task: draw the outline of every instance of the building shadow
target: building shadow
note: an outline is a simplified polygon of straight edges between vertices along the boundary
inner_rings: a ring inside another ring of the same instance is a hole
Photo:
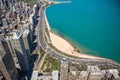
[[[36,49],[37,45],[37,42],[33,43],[32,44],[31,49],[31,53],[34,53],[32,52]]]
[[[31,57],[31,61],[30,65],[29,70],[27,73],[28,80],[30,80],[32,75],[33,69],[34,71],[35,62],[38,57],[38,54],[33,54]]]

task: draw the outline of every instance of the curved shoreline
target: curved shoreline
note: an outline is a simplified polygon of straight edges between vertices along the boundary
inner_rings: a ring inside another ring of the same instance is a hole
[[[80,55],[81,56],[76,56],[76,54],[75,55],[75,57],[87,59],[93,60],[97,60],[106,61],[114,64],[120,66],[120,63],[108,58],[98,57],[100,56],[89,55],[89,54],[74,52]],[[53,37],[57,36],[59,38],[57,39],[62,38],[67,44],[68,42],[70,46],[71,44],[72,48],[73,48],[76,49],[74,48],[80,49],[78,47],[74,47],[74,44],[73,46],[71,42],[70,44],[69,41],[65,39],[61,36],[58,35],[54,33],[53,34],[51,28],[46,15],[46,9],[52,5],[48,4],[50,5],[46,7],[44,12],[45,16],[45,21],[47,24],[47,26],[49,34],[52,33],[54,36]],[[74,56],[74,55],[68,54],[66,55]],[[50,36],[51,42],[53,40]],[[54,44],[54,45],[55,46],[57,43]],[[58,49],[57,46],[56,48]],[[53,32],[54,32],[54,31],[53,30]],[[58,43],[59,43],[59,42],[58,41]]]
[[[75,51],[75,49],[68,41],[57,35],[51,32],[48,33],[50,33],[50,37],[53,45],[59,50],[64,52],[69,55],[79,57],[85,58],[96,59],[106,59],[104,58],[95,56],[86,54],[84,53],[79,52]],[[63,44],[64,44],[64,45],[63,46]]]
[[[96,56],[83,53],[78,53],[80,52],[75,51],[75,47],[69,43],[70,42],[60,36],[52,32],[51,33],[51,28],[46,15],[46,10],[49,6],[45,8],[45,20],[47,27],[49,31],[51,42],[57,49],[62,51],[69,55],[79,57],[93,59],[100,59],[104,60],[102,59],[106,60],[110,60],[111,62],[111,59],[109,59],[101,57]],[[66,48],[64,47],[66,44],[67,47]],[[59,43],[61,42],[61,43],[62,44],[58,44]],[[65,45],[60,45],[63,44]],[[69,49],[68,50],[68,48],[69,48]]]

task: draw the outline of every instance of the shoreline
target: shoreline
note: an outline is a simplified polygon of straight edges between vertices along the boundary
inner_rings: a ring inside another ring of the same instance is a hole
[[[73,44],[75,43],[70,40],[68,39],[70,38],[66,38],[68,37],[62,34],[57,32],[58,31],[51,30],[49,31],[59,37],[63,38],[65,40],[73,47],[76,52],[81,53],[79,52],[85,53],[79,49],[81,48],[76,45],[78,44]],[[89,55],[89,54],[88,53],[88,55]]]
[[[50,31],[49,30],[50,38],[51,40],[53,45],[59,50],[64,52],[69,55],[77,57],[87,58],[92,59],[105,59],[106,61],[106,58],[104,58],[97,56],[86,54],[81,52],[77,52],[76,49],[78,50],[80,49],[78,49],[69,43],[70,42],[60,36]],[[64,45],[63,46],[63,44],[64,44]]]
[[[50,25],[47,18],[46,11],[47,8],[51,6],[50,5],[46,7],[44,12],[45,14],[45,21],[48,29],[49,35],[50,33],[50,38],[53,45],[59,50],[64,52],[69,55],[79,57],[80,59],[80,57],[84,58],[93,59],[97,59],[106,60],[113,61],[113,60],[106,58],[101,57],[88,54],[83,53],[82,54],[80,50],[80,52],[75,51],[76,49],[79,50],[81,49],[77,49],[79,48],[75,46],[70,43],[69,42],[69,41],[58,35],[54,33],[53,32],[51,29]],[[57,44],[61,42],[62,42],[63,45],[63,42],[65,46],[66,45],[70,47],[70,49],[64,48],[62,48],[64,47]],[[60,41],[61,39],[62,41]],[[116,62],[115,60],[114,62]],[[51,35],[52,35],[52,36],[51,37]],[[66,50],[67,50],[67,51],[66,52]],[[70,53],[67,53],[68,52]],[[71,54],[72,53],[74,54]]]

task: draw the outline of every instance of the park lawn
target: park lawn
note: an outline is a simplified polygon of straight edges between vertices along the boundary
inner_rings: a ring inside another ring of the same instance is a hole
[[[58,60],[51,57],[49,56],[51,55],[47,54],[43,63],[42,68],[43,72],[52,72],[54,70],[59,70],[60,72],[60,61],[58,61]]]

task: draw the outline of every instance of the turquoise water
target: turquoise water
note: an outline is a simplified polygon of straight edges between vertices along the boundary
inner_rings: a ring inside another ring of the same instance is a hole
[[[120,0],[72,0],[72,3],[68,4],[64,4],[54,5],[50,6],[47,10],[47,15],[48,19],[53,31],[54,31],[62,35],[64,35],[64,37],[68,39],[74,44],[83,52],[87,54],[95,55],[103,57],[112,59],[118,62],[120,62]]]

